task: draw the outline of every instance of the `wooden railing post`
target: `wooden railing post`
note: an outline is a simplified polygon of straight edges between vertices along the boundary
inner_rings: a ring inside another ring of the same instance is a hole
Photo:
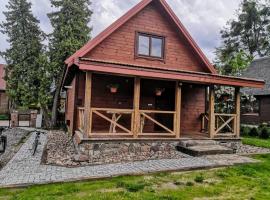
[[[85,103],[84,120],[84,136],[88,138],[91,133],[92,127],[92,118],[91,107],[91,103],[92,85],[92,73],[90,72],[86,72],[86,76],[85,91]]]
[[[239,137],[240,139],[240,127],[241,121],[240,123],[241,107],[241,99],[240,88],[238,87],[236,88],[235,89],[235,107],[236,117],[235,121],[236,119],[234,130],[235,128],[235,133],[238,139]]]
[[[176,135],[176,138],[180,138],[180,132],[181,132],[180,130],[181,126],[180,128],[181,120],[181,92],[182,94],[181,89],[181,83],[178,81],[176,81],[175,92],[175,110],[176,114],[174,116],[174,131]]]
[[[132,126],[133,134],[134,138],[137,138],[140,130],[140,99],[140,79],[139,77],[135,77],[134,84],[134,101],[133,105],[134,109],[134,120],[131,122],[133,123]]]
[[[214,86],[210,86],[209,89],[209,122],[208,124],[209,128],[208,126],[209,136],[210,138],[214,138],[215,130],[215,95]]]

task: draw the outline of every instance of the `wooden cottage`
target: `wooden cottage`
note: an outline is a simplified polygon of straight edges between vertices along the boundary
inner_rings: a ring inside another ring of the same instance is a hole
[[[67,68],[63,86],[67,91],[66,121],[70,131],[87,140],[99,140],[130,139],[134,140],[155,139],[206,138],[220,138],[224,137],[239,138],[240,126],[240,87],[246,87],[263,88],[264,81],[252,79],[230,77],[219,75],[169,6],[165,0],[143,0],[65,61]],[[215,113],[215,98],[214,87],[219,85],[235,87],[235,111],[231,113]]]
[[[252,95],[257,99],[250,104],[247,102],[250,105],[246,105],[242,110],[242,117],[241,119],[242,123],[247,124],[251,124],[270,123],[270,57],[267,57],[259,59],[253,61],[249,67],[243,74],[246,77],[253,78],[257,78],[264,79],[266,82],[265,87],[261,89],[253,88],[245,88],[241,90],[244,93],[248,95]]]

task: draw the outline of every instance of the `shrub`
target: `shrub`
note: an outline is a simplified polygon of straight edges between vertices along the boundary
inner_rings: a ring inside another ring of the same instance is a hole
[[[254,137],[258,137],[259,135],[259,129],[254,127],[254,128],[251,129],[249,133],[249,136]]]
[[[204,179],[203,175],[199,175],[195,177],[194,181],[198,183],[203,183]]]
[[[264,127],[261,132],[260,137],[260,138],[264,139],[268,139],[270,136],[270,129],[266,127]]]
[[[133,183],[129,182],[117,182],[117,187],[120,188],[118,187],[125,188],[127,191],[132,192],[137,192],[144,189],[146,185],[146,183],[142,182],[137,182]]]
[[[261,129],[262,131],[262,129],[267,127],[269,125],[266,123],[262,123],[259,125],[259,129]]]
[[[241,127],[241,136],[249,136],[251,129],[250,127],[244,126],[246,127]]]
[[[194,186],[194,183],[189,181],[189,182],[186,183],[186,186]]]

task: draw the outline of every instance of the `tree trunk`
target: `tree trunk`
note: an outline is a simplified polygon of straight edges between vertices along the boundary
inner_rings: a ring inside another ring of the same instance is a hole
[[[52,113],[51,120],[51,125],[52,127],[56,127],[57,117],[57,112],[59,100],[61,90],[62,82],[63,79],[65,74],[66,70],[62,70],[62,72],[60,74],[60,79],[57,80],[56,89],[53,101]]]
[[[61,88],[61,81],[59,81],[56,86],[56,89],[53,101],[52,114],[51,121],[51,125],[52,127],[56,127],[57,117],[57,112],[59,99]]]
[[[44,127],[48,129],[51,128],[51,121],[49,116],[49,112],[47,106],[41,106],[42,111],[44,118]]]

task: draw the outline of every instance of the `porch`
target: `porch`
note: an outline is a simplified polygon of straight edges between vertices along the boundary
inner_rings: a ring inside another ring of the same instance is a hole
[[[178,81],[157,79],[153,79],[142,77],[122,76],[88,72],[80,72],[75,79],[74,87],[77,88],[75,96],[74,113],[74,122],[73,131],[80,131],[83,135],[85,139],[96,140],[105,139],[126,139],[130,140],[163,139],[169,140],[188,139],[220,139],[224,138],[229,139],[233,138],[238,139],[240,135],[240,88],[235,86],[234,103],[234,110],[228,114],[215,111],[215,96],[214,85],[183,81]]]

